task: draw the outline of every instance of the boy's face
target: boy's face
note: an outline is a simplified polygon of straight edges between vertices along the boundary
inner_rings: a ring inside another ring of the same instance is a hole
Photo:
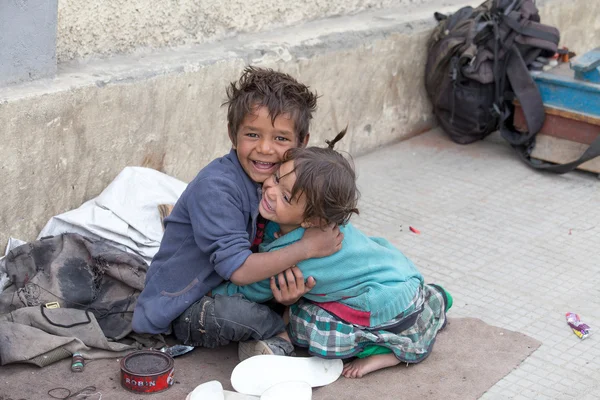
[[[239,127],[234,147],[241,165],[250,178],[257,183],[262,183],[277,170],[287,150],[299,146],[293,120],[287,115],[278,115],[273,124],[267,107],[258,107],[251,113],[247,114]],[[309,139],[307,134],[305,142]]]
[[[292,199],[291,195],[292,189],[296,181],[296,175],[294,171],[294,161],[289,161],[282,164],[278,171],[268,178],[263,185],[262,198],[259,204],[259,213],[266,219],[278,223],[283,234],[287,233],[301,225],[305,220],[304,216],[306,208],[306,196],[302,194],[296,198]]]

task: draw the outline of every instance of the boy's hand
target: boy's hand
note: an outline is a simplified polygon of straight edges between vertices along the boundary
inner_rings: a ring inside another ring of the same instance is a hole
[[[317,284],[313,277],[309,277],[305,283],[303,275],[299,268],[295,266],[292,267],[276,276],[278,277],[271,277],[270,282],[270,286],[275,300],[279,303],[288,306],[297,302],[302,296],[310,291]],[[276,282],[278,282],[279,286],[278,288]]]
[[[328,256],[335,253],[341,249],[344,235],[336,224],[330,224],[323,227],[312,227],[306,229],[300,242],[304,244],[308,258],[319,258]]]

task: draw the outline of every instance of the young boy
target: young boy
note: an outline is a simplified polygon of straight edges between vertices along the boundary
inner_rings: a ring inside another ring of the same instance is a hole
[[[208,292],[225,280],[244,285],[263,280],[277,274],[304,259],[326,256],[339,250],[343,237],[338,228],[308,230],[298,244],[272,253],[252,253],[251,246],[257,247],[261,240],[264,222],[260,220],[258,209],[261,196],[261,184],[277,170],[285,152],[291,148],[305,146],[309,138],[309,123],[316,106],[317,95],[288,75],[270,70],[250,67],[245,69],[239,81],[228,86],[228,130],[232,148],[229,154],[214,161],[204,168],[188,186],[165,221],[166,228],[160,247],[149,268],[144,289],[138,299],[132,321],[133,330],[139,333],[166,333],[172,331],[184,344],[207,347],[214,347],[237,341],[266,339],[284,330],[283,320],[267,306],[249,302],[242,297],[206,296]],[[289,355],[293,349],[277,349],[273,353]]]

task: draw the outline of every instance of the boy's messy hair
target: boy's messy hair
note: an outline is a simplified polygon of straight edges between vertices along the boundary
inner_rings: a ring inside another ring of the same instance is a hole
[[[239,127],[245,117],[257,107],[264,106],[268,109],[273,123],[278,116],[284,114],[289,114],[294,122],[295,133],[299,143],[303,142],[309,132],[309,126],[312,114],[316,109],[317,94],[310,91],[308,87],[287,74],[268,69],[249,66],[245,68],[238,82],[231,82],[226,91],[228,100],[223,105],[228,105],[228,112],[227,116],[230,135],[235,145]]]
[[[343,155],[333,149],[334,145],[345,136],[347,129],[343,129],[332,141],[326,141],[328,148],[311,147],[307,148],[294,148],[287,151],[282,162],[293,161],[296,181],[292,189],[291,198],[304,194],[306,198],[305,218],[318,218],[327,223],[334,223],[340,225],[346,224],[353,213],[359,214],[357,207],[359,193],[356,184],[356,176],[353,166]]]

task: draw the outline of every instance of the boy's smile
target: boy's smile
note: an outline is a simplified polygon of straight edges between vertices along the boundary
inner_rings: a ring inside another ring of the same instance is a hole
[[[299,145],[293,121],[288,114],[280,115],[273,122],[267,107],[261,106],[254,109],[252,113],[248,113],[240,125],[236,137],[237,141],[234,145],[241,165],[250,178],[255,182],[262,183],[277,170],[286,151]]]

